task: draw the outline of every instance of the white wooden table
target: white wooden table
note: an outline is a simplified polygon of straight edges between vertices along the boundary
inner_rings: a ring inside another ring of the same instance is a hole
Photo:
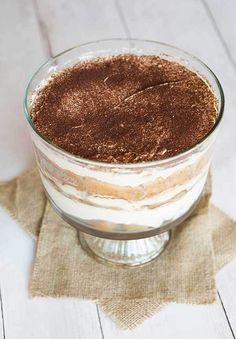
[[[22,102],[24,89],[29,78],[39,65],[50,56],[74,45],[93,40],[116,37],[131,37],[151,39],[166,42],[180,47],[193,53],[207,63],[215,72],[221,80],[226,96],[226,114],[215,154],[214,169],[214,188],[213,201],[232,216],[236,218],[235,200],[236,184],[236,136],[235,132],[236,116],[236,23],[236,0],[65,0],[0,0],[0,180],[5,180],[19,174],[33,162],[32,148],[22,111]],[[169,305],[138,328],[132,331],[121,331],[92,301],[81,301],[76,299],[28,298],[28,283],[35,251],[35,244],[19,226],[0,208],[0,338],[13,339],[43,339],[80,338],[84,339],[143,338],[210,339],[235,338],[236,330],[236,263],[231,263],[217,275],[217,285],[221,302],[217,305],[204,306],[182,305]]]

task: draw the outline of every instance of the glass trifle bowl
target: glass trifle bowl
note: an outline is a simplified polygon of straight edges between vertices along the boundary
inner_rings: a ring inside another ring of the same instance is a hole
[[[50,59],[38,69],[30,81],[25,93],[24,108],[34,146],[38,166],[47,197],[55,211],[67,222],[78,230],[80,242],[87,253],[101,261],[124,267],[144,264],[154,259],[163,251],[170,239],[170,230],[184,221],[198,204],[205,184],[208,173],[219,124],[222,118],[224,105],[224,97],[220,83],[212,71],[197,58],[177,48],[159,42],[128,39],[111,39],[83,44],[68,50]],[[54,74],[83,61],[99,57],[104,57],[130,53],[138,55],[156,55],[168,60],[178,62],[199,75],[211,88],[217,100],[217,116],[213,127],[204,138],[190,148],[179,154],[162,160],[123,164],[106,163],[87,159],[72,154],[54,144],[39,132],[31,119],[30,112],[38,91]]]

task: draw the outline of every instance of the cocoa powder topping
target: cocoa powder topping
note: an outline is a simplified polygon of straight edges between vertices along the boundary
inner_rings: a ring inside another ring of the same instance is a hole
[[[164,159],[178,154],[194,145],[204,137],[212,128],[217,117],[216,99],[208,84],[197,74],[177,63],[163,59],[157,56],[136,56],[131,53],[107,58],[101,58],[80,63],[55,74],[38,92],[31,109],[31,118],[38,131],[53,143],[72,154],[93,160],[110,163],[133,163]]]

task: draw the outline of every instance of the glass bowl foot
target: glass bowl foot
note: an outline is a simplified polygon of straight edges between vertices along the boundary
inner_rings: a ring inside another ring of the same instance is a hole
[[[141,265],[147,263],[151,261],[160,255],[167,245],[170,239],[170,231],[162,233],[158,235],[147,238],[135,240],[118,240],[106,239],[93,236],[82,232],[78,232],[80,242],[83,249],[92,257],[101,262],[115,266],[126,267],[136,266]]]

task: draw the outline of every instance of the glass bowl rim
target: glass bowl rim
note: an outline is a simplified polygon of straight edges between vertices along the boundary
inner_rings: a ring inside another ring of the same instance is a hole
[[[47,144],[56,151],[77,162],[98,167],[127,169],[133,169],[150,167],[162,165],[180,159],[184,156],[186,156],[194,150],[201,146],[216,129],[222,120],[223,114],[224,113],[225,99],[224,93],[220,82],[214,72],[202,61],[199,58],[184,50],[169,44],[153,40],[126,38],[114,38],[110,39],[104,39],[96,40],[81,44],[79,44],[67,49],[48,59],[33,73],[26,87],[23,102],[23,108],[25,117],[33,131]],[[37,130],[30,116],[27,99],[28,99],[29,89],[34,79],[41,70],[48,64],[57,58],[79,48],[96,44],[114,42],[116,41],[149,43],[173,49],[182,53],[201,64],[212,76],[218,88],[220,96],[220,105],[217,119],[215,123],[205,136],[196,143],[187,149],[173,156],[158,160],[148,161],[133,163],[108,163],[84,158],[78,155],[75,155],[67,151],[53,143],[46,137]]]

